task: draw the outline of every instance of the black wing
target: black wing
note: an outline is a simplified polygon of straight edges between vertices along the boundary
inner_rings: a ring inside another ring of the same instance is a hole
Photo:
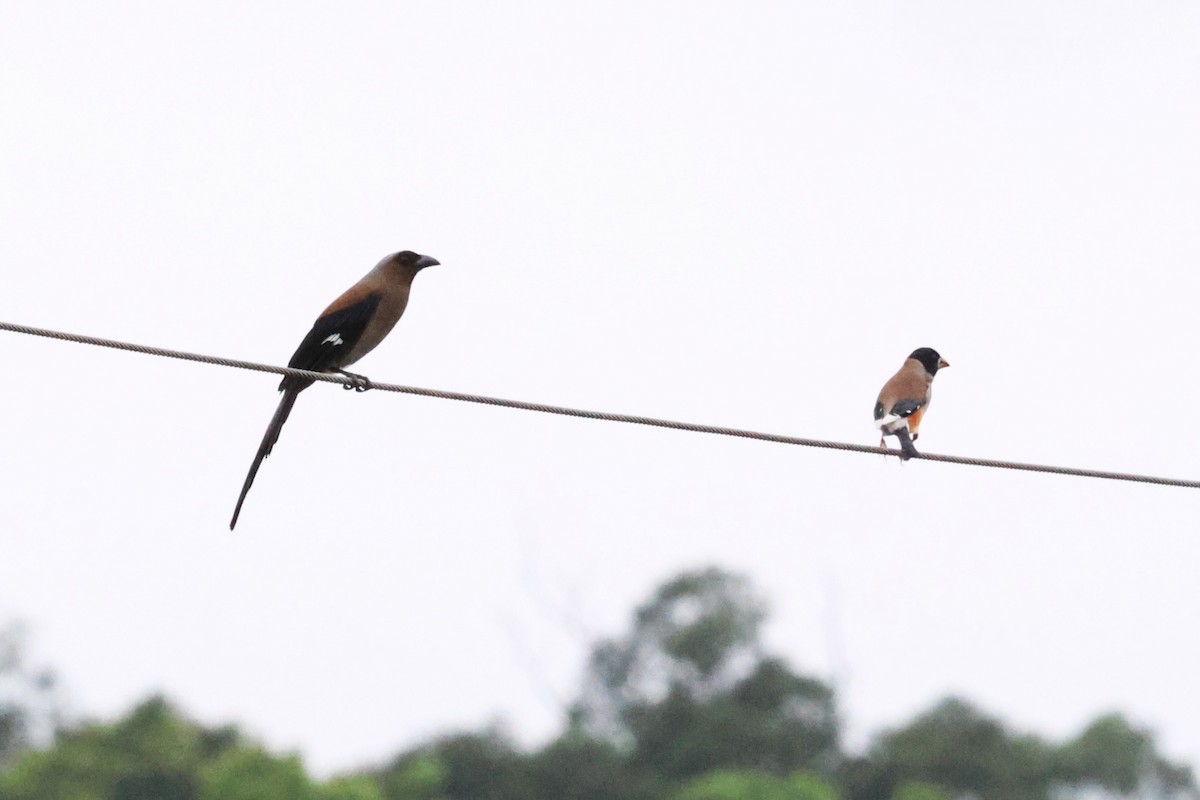
[[[920,408],[925,405],[925,401],[916,399],[902,399],[894,404],[890,412],[902,418],[908,417]]]
[[[374,314],[381,298],[380,293],[371,293],[358,302],[318,319],[288,362],[288,367],[319,372],[329,371],[340,367],[344,362],[345,357],[356,345]],[[286,378],[280,387],[281,391],[287,382]]]

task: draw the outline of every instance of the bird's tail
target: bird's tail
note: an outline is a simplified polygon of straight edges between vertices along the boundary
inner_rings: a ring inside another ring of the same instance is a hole
[[[908,429],[903,427],[896,430],[895,433],[900,441],[901,449],[901,459],[906,460],[919,455],[910,436]]]
[[[252,485],[263,459],[269,455],[280,434],[281,430],[293,407],[300,391],[290,388],[285,388],[280,402],[271,420],[246,478],[236,505],[230,524],[230,530],[234,529],[244,501]]]

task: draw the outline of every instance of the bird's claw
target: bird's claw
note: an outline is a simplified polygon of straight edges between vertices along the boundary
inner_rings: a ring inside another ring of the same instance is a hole
[[[350,382],[342,384],[342,388],[347,391],[352,390],[359,392],[365,392],[372,388],[372,382],[365,376],[342,371],[338,373],[350,379]]]

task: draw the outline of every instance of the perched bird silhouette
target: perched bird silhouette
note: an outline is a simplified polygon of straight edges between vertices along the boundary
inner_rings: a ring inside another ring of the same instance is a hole
[[[918,431],[923,417],[931,400],[932,382],[939,369],[950,366],[933,348],[919,348],[911,353],[899,370],[888,381],[881,390],[874,409],[875,424],[881,431],[880,447],[884,446],[883,436],[894,435],[898,437],[901,447],[901,459],[906,460],[919,454],[912,442],[918,438]]]
[[[339,297],[321,313],[288,363],[289,367],[317,372],[341,373],[355,382],[342,388],[364,391],[370,388],[369,379],[344,370],[375,348],[395,326],[406,308],[413,279],[421,269],[440,264],[436,259],[409,251],[402,251],[385,257],[364,277]],[[230,523],[231,531],[235,527],[244,501],[264,458],[269,455],[300,393],[315,381],[307,378],[286,375],[279,386],[283,396],[271,420],[245,480]]]

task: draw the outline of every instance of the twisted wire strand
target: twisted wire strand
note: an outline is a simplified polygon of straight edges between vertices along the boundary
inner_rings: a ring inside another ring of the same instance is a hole
[[[794,445],[852,452],[900,456],[900,451],[882,447],[798,437],[733,428],[674,421],[645,416],[610,413],[464,393],[371,381],[370,386],[374,390],[414,395],[573,417],[640,425]],[[357,385],[354,379],[338,374],[320,373],[283,367],[61,332],[0,321],[0,330],[163,357],[282,375],[292,375],[351,387]],[[915,459],[963,465],[1074,476],[1086,478],[1124,481],[1187,488],[1200,488],[1200,481],[1176,479],[1136,474],[1064,467],[920,452]]]

